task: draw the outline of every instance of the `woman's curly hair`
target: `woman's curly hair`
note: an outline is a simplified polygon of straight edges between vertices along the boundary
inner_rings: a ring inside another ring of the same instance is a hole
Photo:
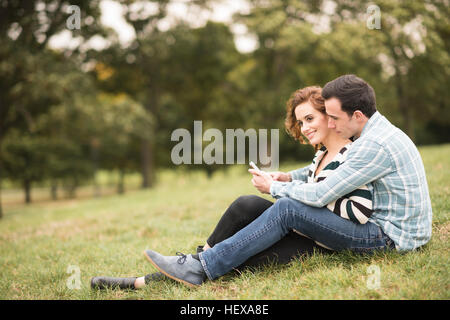
[[[298,105],[306,102],[310,102],[313,107],[324,114],[326,114],[324,99],[321,94],[322,92],[322,88],[318,86],[309,86],[295,91],[287,102],[286,107],[287,112],[285,122],[285,128],[288,134],[292,136],[296,140],[297,140],[302,144],[309,144],[305,139],[306,139],[301,132],[301,126],[299,122],[296,118],[295,109]],[[320,146],[316,145],[315,147],[316,151]]]

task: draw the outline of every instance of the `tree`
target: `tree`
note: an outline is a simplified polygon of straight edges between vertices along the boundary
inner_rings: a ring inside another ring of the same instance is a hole
[[[353,2],[336,0],[336,17],[332,22],[331,29],[333,30],[341,24],[355,24],[360,26],[362,34],[358,39],[376,39],[370,47],[373,52],[373,60],[381,65],[383,69],[380,76],[385,79],[385,87],[394,89],[394,98],[388,103],[395,106],[400,125],[414,141],[420,128],[430,123],[440,124],[441,127],[450,127],[450,118],[445,103],[450,97],[449,93],[445,85],[450,79],[449,33],[450,15],[450,10],[446,1],[377,1],[380,15],[380,29],[372,29],[364,28],[368,15],[368,4],[360,2]]]
[[[52,98],[46,101],[40,97],[40,93],[50,90],[53,79],[47,75],[44,67],[46,59],[47,45],[51,37],[67,27],[66,21],[69,15],[67,10],[70,5],[77,5],[80,10],[80,20],[83,26],[80,30],[72,30],[72,34],[78,36],[83,39],[102,32],[96,21],[99,21],[99,1],[66,1],[62,0],[48,1],[37,0],[33,1],[2,1],[0,13],[0,148],[5,135],[13,128],[20,128],[24,130],[32,130],[33,123],[37,115],[45,113],[49,106],[57,102]],[[37,91],[33,93],[28,93],[28,85],[39,82],[45,91]],[[2,154],[0,154],[0,182],[2,174]],[[0,204],[0,218],[2,215],[2,208]]]
[[[161,98],[164,94],[163,88],[164,78],[166,74],[168,50],[168,44],[171,40],[162,29],[160,23],[163,19],[167,17],[168,9],[171,0],[158,0],[148,2],[144,5],[140,6],[134,6],[134,1],[124,0],[122,1],[125,12],[126,21],[133,27],[136,37],[134,41],[130,46],[128,53],[135,60],[131,64],[140,75],[142,90],[139,90],[138,100],[155,119],[155,125],[152,129],[152,135],[156,135],[158,131],[159,115],[159,110],[161,107]],[[142,173],[143,179],[142,188],[152,187],[155,179],[156,157],[158,152],[154,141],[143,139],[141,145]],[[208,6],[209,0],[197,0],[184,3],[188,7],[204,8]],[[147,10],[145,5],[152,6],[155,10]]]
[[[143,106],[124,94],[111,95],[101,94],[98,98],[99,103],[96,109],[90,110],[90,119],[95,122],[96,130],[98,130],[96,137],[98,151],[99,163],[101,167],[111,170],[118,170],[119,174],[118,193],[124,193],[124,176],[127,171],[136,170],[139,166],[139,158],[135,156],[139,153],[139,141],[145,139],[152,142],[151,128],[155,125],[151,115],[147,113]]]
[[[25,193],[25,203],[31,203],[31,184],[34,182],[41,181],[44,177],[42,173],[42,164],[46,162],[45,146],[44,148],[45,142],[41,139],[28,134],[24,135],[20,135],[17,131],[13,132],[10,132],[9,137],[5,139],[3,146],[2,144],[3,166],[7,176],[12,180],[19,181],[23,186]]]

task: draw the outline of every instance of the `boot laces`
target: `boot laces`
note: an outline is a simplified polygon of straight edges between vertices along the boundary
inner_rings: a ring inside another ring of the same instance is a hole
[[[188,256],[180,252],[177,252],[176,255],[181,257],[177,260],[178,264],[184,264],[186,261],[187,257]]]

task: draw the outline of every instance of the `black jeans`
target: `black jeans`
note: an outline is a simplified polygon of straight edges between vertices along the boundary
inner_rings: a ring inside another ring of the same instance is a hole
[[[212,233],[207,240],[208,245],[212,247],[216,244],[230,237],[253,221],[275,203],[255,195],[246,195],[238,198],[230,205],[223,215]],[[242,269],[248,267],[254,267],[263,266],[271,263],[282,264],[286,264],[296,257],[313,253],[315,249],[317,252],[328,253],[333,252],[318,245],[312,240],[301,235],[291,230],[285,237],[267,249],[250,258],[237,268]]]

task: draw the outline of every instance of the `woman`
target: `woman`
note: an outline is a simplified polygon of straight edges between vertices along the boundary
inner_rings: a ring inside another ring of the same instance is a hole
[[[350,140],[342,138],[333,130],[328,128],[328,120],[320,87],[313,86],[300,89],[293,93],[287,104],[287,114],[285,124],[287,132],[295,139],[304,144],[306,138],[315,148],[317,152],[311,164],[306,167],[286,173],[282,172],[268,172],[273,180],[282,181],[302,180],[308,183],[315,183],[324,179],[344,161],[351,144]],[[274,203],[261,197],[250,195],[252,196],[242,196],[235,200],[225,212],[212,233],[203,246],[197,247],[197,253],[208,250],[216,244],[230,237],[253,221]],[[238,267],[238,269],[261,266],[271,263],[285,264],[297,257],[317,251],[327,253],[332,251],[327,248],[300,234],[295,229],[282,239],[269,248],[252,257]],[[367,186],[362,186],[350,194],[327,205],[328,209],[343,218],[352,220],[356,223],[366,223],[372,212],[372,195]],[[140,288],[152,281],[167,279],[162,273],[158,272],[142,277],[119,278],[101,277],[92,278],[90,285],[94,288],[114,287],[136,289]],[[184,254],[177,253],[183,260]]]

